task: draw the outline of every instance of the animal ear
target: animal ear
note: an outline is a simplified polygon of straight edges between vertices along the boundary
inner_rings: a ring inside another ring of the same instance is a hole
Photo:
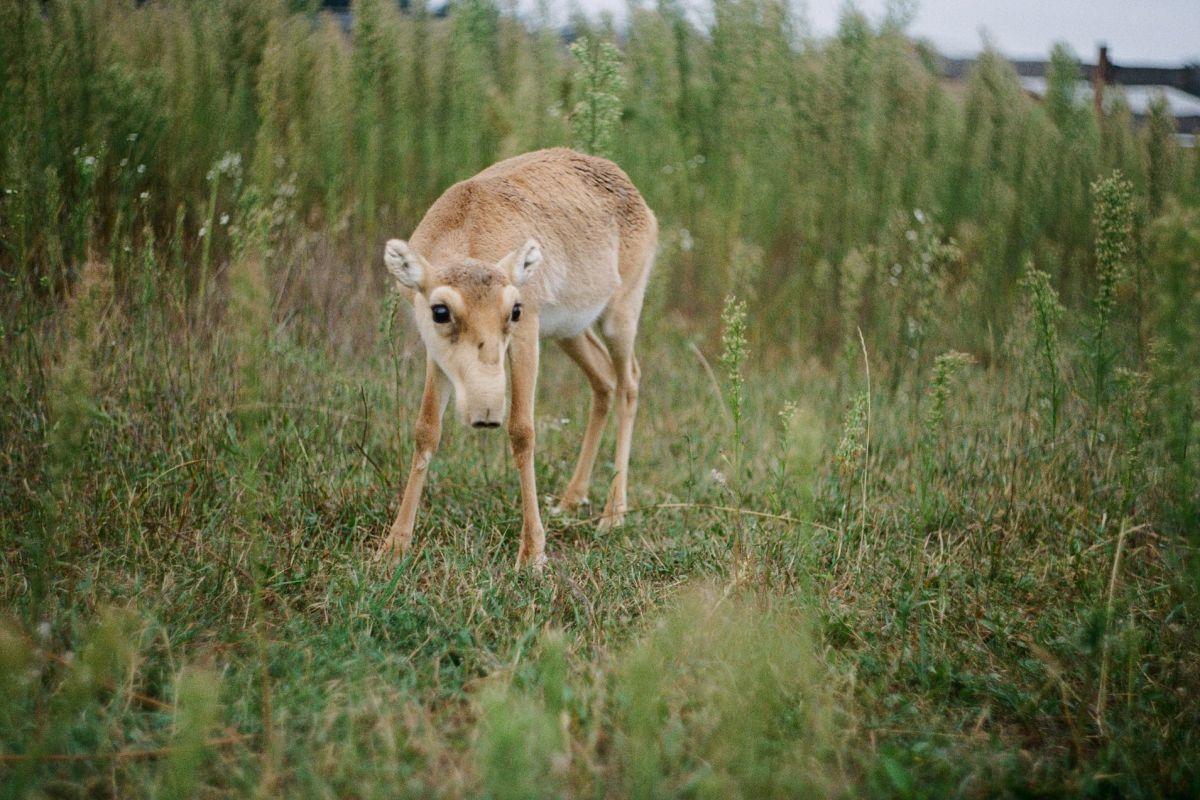
[[[542,254],[539,243],[534,238],[529,238],[522,246],[505,257],[502,262],[509,274],[513,285],[520,287],[528,280],[542,260]]]
[[[410,248],[404,240],[392,239],[385,244],[384,261],[389,271],[399,283],[409,288],[416,289],[420,288],[425,275],[424,260]]]

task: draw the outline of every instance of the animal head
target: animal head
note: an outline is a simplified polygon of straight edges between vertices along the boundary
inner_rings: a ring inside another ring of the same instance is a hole
[[[454,386],[457,413],[465,424],[478,428],[498,428],[506,416],[506,388],[505,357],[514,328],[522,324],[520,290],[543,260],[538,242],[531,239],[495,263],[463,258],[433,265],[402,240],[392,239],[385,246],[385,265],[398,282],[413,291],[414,316],[422,339],[431,357]]]

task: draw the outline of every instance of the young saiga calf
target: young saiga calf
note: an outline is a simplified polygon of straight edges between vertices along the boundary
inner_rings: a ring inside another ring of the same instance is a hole
[[[415,453],[398,514],[378,555],[396,557],[407,552],[430,461],[439,444],[443,414],[453,388],[457,413],[463,422],[479,429],[498,428],[508,416],[508,433],[520,480],[523,522],[517,565],[544,565],[544,530],[539,510],[534,467],[534,401],[541,337],[555,340],[585,374],[593,390],[592,403],[578,463],[559,503],[567,511],[586,501],[590,479],[610,406],[615,398],[618,421],[614,475],[600,524],[602,529],[621,524],[627,505],[628,464],[638,399],[639,371],[634,345],[644,293],[658,241],[655,217],[625,173],[609,160],[553,148],[511,158],[449,188],[428,211],[407,242],[391,239],[385,246],[385,265],[411,298],[415,320],[427,353],[425,386],[415,430]],[[511,411],[506,402],[505,355],[511,365]]]

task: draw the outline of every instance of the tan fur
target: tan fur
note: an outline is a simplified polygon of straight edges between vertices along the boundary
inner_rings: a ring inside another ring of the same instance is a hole
[[[504,354],[511,364],[511,408],[507,425],[521,484],[523,527],[517,564],[544,564],[544,536],[534,475],[534,401],[541,337],[553,338],[585,373],[594,395],[578,464],[559,505],[567,511],[586,501],[591,475],[609,408],[616,403],[618,422],[614,475],[600,527],[621,524],[626,508],[629,457],[641,373],[633,351],[643,298],[657,243],[656,219],[628,177],[612,162],[561,148],[534,152],[505,160],[450,188],[433,204],[408,241],[390,240],[385,251],[385,263],[412,298],[414,318],[427,350],[427,380],[415,432],[416,452],[399,511],[379,556],[399,556],[408,550],[429,462],[438,446],[443,413],[453,387],[458,413],[465,423],[491,427],[506,415]],[[445,304],[453,319],[441,325],[432,321],[432,305]],[[511,310],[518,301],[522,308],[520,321],[510,321]],[[600,337],[590,328],[597,321]]]

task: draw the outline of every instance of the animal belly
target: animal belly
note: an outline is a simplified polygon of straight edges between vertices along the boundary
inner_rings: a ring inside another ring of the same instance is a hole
[[[560,307],[544,307],[539,310],[539,332],[542,337],[560,339],[571,338],[585,331],[598,317],[605,307],[604,302],[600,304],[582,309],[571,309]]]

